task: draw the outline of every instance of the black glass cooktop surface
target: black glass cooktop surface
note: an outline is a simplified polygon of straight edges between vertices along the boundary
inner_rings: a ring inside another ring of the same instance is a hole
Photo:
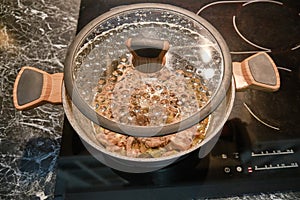
[[[82,144],[80,139],[65,117],[61,154],[58,160],[58,168],[56,188],[55,194],[56,198],[75,199],[116,199],[120,198],[125,199],[198,199],[206,197],[223,197],[246,194],[258,194],[264,192],[277,192],[300,191],[300,93],[300,14],[300,2],[296,1],[213,1],[207,0],[157,1],[153,3],[168,3],[191,10],[207,20],[222,34],[229,48],[233,61],[240,61],[257,52],[263,51],[268,53],[277,65],[280,75],[281,89],[273,94],[254,90],[236,93],[234,109],[224,127],[220,138],[216,145],[209,155],[202,159],[197,158],[197,150],[169,166],[151,173],[133,174],[110,169],[91,156]],[[136,0],[121,1],[93,0],[85,0],[81,2],[80,16],[78,22],[78,31],[92,19],[116,6],[144,2]]]

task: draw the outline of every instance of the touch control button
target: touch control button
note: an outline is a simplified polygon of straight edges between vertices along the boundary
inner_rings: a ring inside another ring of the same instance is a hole
[[[234,154],[233,152],[233,156],[235,159],[239,159],[239,154],[240,153],[236,152]]]
[[[227,154],[221,154],[222,159],[227,159],[228,158]]]
[[[243,170],[244,169],[240,166],[236,166],[236,171],[238,172],[242,172]]]
[[[224,172],[227,174],[229,174],[231,171],[230,167],[224,167]]]

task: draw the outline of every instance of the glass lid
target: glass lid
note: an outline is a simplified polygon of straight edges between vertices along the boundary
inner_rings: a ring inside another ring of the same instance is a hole
[[[145,137],[166,135],[191,127],[209,115],[219,104],[225,96],[231,77],[231,63],[225,43],[217,31],[207,22],[193,13],[177,7],[160,4],[137,4],[124,7],[117,8],[97,18],[81,31],[73,43],[68,54],[65,69],[65,83],[68,93],[76,107],[93,122],[107,129],[128,135]]]

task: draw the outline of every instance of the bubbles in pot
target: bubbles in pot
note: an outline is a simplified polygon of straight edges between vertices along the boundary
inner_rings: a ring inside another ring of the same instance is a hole
[[[89,106],[95,109],[95,111],[106,118],[121,124],[127,124],[137,126],[162,126],[186,119],[201,109],[210,99],[218,88],[223,76],[223,60],[219,45],[209,31],[195,20],[174,11],[170,11],[157,8],[122,12],[115,16],[110,16],[102,21],[88,34],[86,39],[77,53],[73,74],[75,84],[81,95]],[[183,132],[181,136],[169,136],[157,138],[135,138],[117,134],[95,125],[96,138],[108,149],[115,149],[123,155],[134,157],[150,157],[165,156],[188,149],[204,138],[209,118],[199,123],[197,128],[194,127]],[[133,36],[170,41],[170,49],[166,56],[165,68],[154,74],[144,74],[136,70],[131,62],[131,55],[125,45],[125,41]],[[177,145],[182,142],[181,138],[186,138],[188,142],[181,145]]]
[[[92,89],[96,87],[98,78],[104,78],[109,75],[112,67],[110,65],[115,60],[120,59],[120,64],[129,64],[130,60],[130,53],[124,44],[127,39],[135,36],[169,41],[170,45],[170,49],[167,55],[167,60],[166,67],[173,71],[180,69],[185,69],[193,73],[199,71],[203,71],[210,68],[215,71],[214,76],[203,81],[212,95],[217,89],[222,77],[223,61],[219,46],[213,36],[200,24],[193,20],[172,11],[168,11],[160,9],[140,9],[140,10],[125,12],[118,15],[102,21],[99,25],[95,27],[82,47],[78,52],[76,59],[76,65],[74,69],[75,82],[77,87],[87,101],[88,104],[91,104],[94,94]],[[199,77],[204,74],[198,73]],[[89,84],[86,82],[89,78]]]

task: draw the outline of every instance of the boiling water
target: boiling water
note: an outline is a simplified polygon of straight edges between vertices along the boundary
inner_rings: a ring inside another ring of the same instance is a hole
[[[222,78],[223,62],[219,47],[213,38],[208,34],[206,30],[200,30],[197,32],[184,27],[178,24],[174,24],[161,22],[142,22],[138,23],[126,23],[109,30],[102,32],[86,42],[78,53],[76,61],[77,65],[75,68],[75,83],[82,96],[91,107],[95,93],[94,89],[97,85],[98,80],[102,78],[105,79],[113,67],[114,70],[116,64],[120,58],[126,58],[125,64],[130,64],[130,51],[125,47],[125,42],[128,38],[139,37],[166,40],[170,42],[170,48],[166,56],[167,59],[165,69],[165,73],[172,73],[179,69],[191,72],[201,79],[202,84],[207,88],[207,96],[212,97],[219,85]],[[173,76],[174,79],[169,81],[170,87],[175,88],[185,84],[178,83],[182,81],[177,75],[177,78]],[[159,77],[153,78],[144,76],[139,78],[151,80],[155,82]],[[195,113],[200,107],[192,109]]]

